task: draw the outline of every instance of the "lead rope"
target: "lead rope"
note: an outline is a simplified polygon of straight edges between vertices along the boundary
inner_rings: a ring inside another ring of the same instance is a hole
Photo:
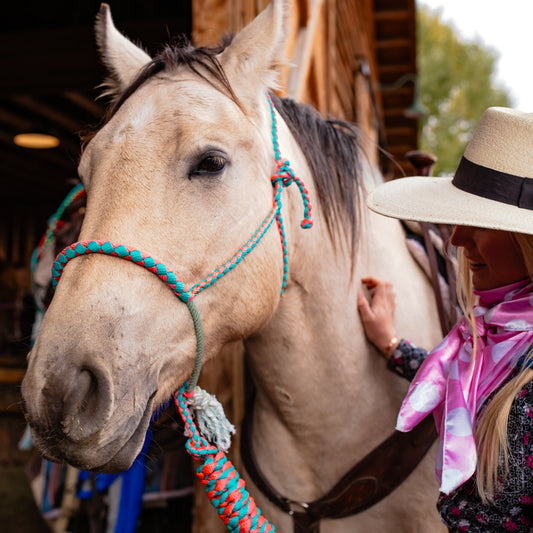
[[[264,517],[245,487],[245,483],[225,454],[231,443],[231,436],[235,431],[234,426],[227,420],[222,407],[216,398],[196,385],[202,365],[204,340],[201,319],[193,300],[196,295],[232,269],[256,246],[276,219],[281,242],[283,258],[283,277],[281,291],[282,295],[286,284],[288,265],[286,238],[281,213],[281,194],[284,188],[296,181],[304,204],[304,216],[300,227],[312,228],[311,207],[307,190],[301,179],[295,176],[289,162],[282,159],[279,152],[276,116],[271,98],[267,94],[272,120],[272,135],[277,169],[271,180],[275,190],[272,209],[258,229],[244,246],[235,253],[233,257],[200,282],[187,289],[183,282],[161,262],[141,252],[113,242],[96,240],[73,243],[58,254],[52,270],[52,283],[55,290],[65,266],[69,261],[81,255],[96,253],[114,256],[131,261],[151,271],[164,281],[187,306],[192,318],[197,343],[195,365],[191,376],[175,394],[174,399],[184,423],[188,439],[185,446],[190,456],[203,463],[195,472],[206,488],[205,492],[229,531],[237,533],[266,533],[275,531],[274,526]],[[194,409],[200,432],[192,419],[190,408]],[[215,442],[217,446],[209,443],[207,439]]]

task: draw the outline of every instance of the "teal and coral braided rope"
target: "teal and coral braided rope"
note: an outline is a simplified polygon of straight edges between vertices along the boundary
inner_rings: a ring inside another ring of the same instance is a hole
[[[288,255],[286,239],[281,211],[281,194],[283,189],[296,182],[300,192],[304,206],[304,216],[300,225],[304,230],[313,227],[313,221],[311,217],[311,205],[308,192],[302,180],[295,176],[289,161],[282,158],[279,149],[277,122],[273,103],[271,97],[267,94],[271,117],[271,129],[274,151],[277,164],[277,168],[276,172],[271,178],[272,183],[275,190],[273,202],[276,207],[276,220],[281,241],[283,260],[283,276],[281,290],[281,294],[283,294],[286,284],[288,272]]]
[[[196,471],[197,476],[205,487],[206,494],[229,531],[236,533],[261,533],[274,532],[275,528],[263,515],[248,492],[244,481],[239,475],[232,463],[228,460],[225,454],[209,443],[199,433],[190,415],[186,399],[188,394],[185,390],[187,383],[175,394],[175,401],[183,420],[189,436],[186,447],[190,455],[203,463]]]
[[[54,214],[49,218],[46,230],[38,245],[33,252],[31,260],[31,272],[35,271],[36,266],[42,255],[43,251],[49,244],[51,240],[55,235],[60,227],[62,222],[62,217],[65,210],[71,203],[85,195],[85,190],[82,183],[75,186],[68,194],[62,202]]]
[[[90,240],[92,241],[80,241],[70,245],[60,252],[57,256],[52,269],[52,285],[55,290],[64,268],[68,262],[76,257],[87,254],[96,253],[113,256],[128,260],[145,268],[155,274],[170,287],[177,296],[185,303],[189,302],[194,296],[185,286],[181,280],[160,261],[139,251],[112,241]]]
[[[189,435],[186,447],[188,451],[195,459],[203,461],[203,465],[197,470],[197,475],[205,486],[207,495],[228,529],[236,533],[264,533],[276,531],[274,527],[263,516],[245,487],[245,483],[222,451],[210,444],[199,433],[192,419],[189,409],[187,399],[193,395],[203,359],[203,332],[199,314],[192,300],[199,293],[231,270],[257,246],[272,224],[276,220],[281,241],[283,260],[283,277],[281,291],[282,295],[286,284],[288,265],[287,244],[281,212],[282,207],[281,194],[284,188],[296,181],[304,204],[304,216],[301,224],[301,228],[311,228],[313,223],[311,217],[311,206],[307,190],[301,179],[295,176],[289,162],[280,157],[276,117],[271,97],[267,94],[272,120],[272,136],[277,166],[276,172],[271,178],[274,189],[273,204],[269,213],[260,226],[244,246],[237,251],[232,257],[203,280],[189,288],[171,271],[161,262],[148,255],[115,242],[96,240],[73,243],[58,254],[52,270],[52,283],[55,290],[66,264],[71,260],[81,255],[97,253],[113,256],[131,261],[151,271],[169,286],[180,300],[186,303],[193,320],[197,342],[197,355],[194,369],[190,379],[185,383],[175,395],[175,400]]]
[[[195,364],[190,381],[190,392],[196,386],[201,368],[203,357],[204,336],[200,316],[192,299],[194,295],[188,290],[180,279],[160,261],[137,250],[132,249],[120,244],[109,241],[92,240],[73,243],[58,254],[52,269],[52,286],[55,291],[65,266],[68,262],[78,256],[95,253],[113,256],[128,260],[145,268],[156,275],[173,290],[173,291],[187,306],[193,322],[197,343]]]

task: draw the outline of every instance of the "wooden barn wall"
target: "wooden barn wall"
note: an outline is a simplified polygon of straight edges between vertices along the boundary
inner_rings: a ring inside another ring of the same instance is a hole
[[[418,123],[416,117],[409,117],[406,112],[413,104],[415,97],[415,84],[417,80],[416,43],[416,5],[414,0],[373,0],[375,24],[376,59],[379,65],[379,75],[377,96],[380,100],[380,108],[382,112],[381,123],[383,130],[382,147],[394,157],[395,165],[385,160],[381,160],[381,168],[386,177],[398,177],[412,174],[414,169],[406,157],[406,153],[418,148]]]
[[[298,101],[314,105],[324,117],[334,117],[356,122],[369,137],[369,147],[371,157],[376,157],[375,148],[370,147],[377,138],[378,125],[371,95],[371,84],[361,73],[362,58],[370,64],[371,77],[377,72],[374,30],[373,0],[297,0],[293,5],[293,22],[287,52],[292,65],[282,76],[282,95],[291,97]],[[270,0],[194,0],[193,5],[193,39],[197,44],[208,45],[218,43],[222,35],[236,33],[268,5]],[[375,78],[372,83],[378,84]]]
[[[371,78],[378,71],[375,58],[374,14],[371,0],[329,0],[332,5],[327,17],[334,19],[330,24],[329,56],[331,85],[328,110],[329,114],[354,122],[370,137],[367,150],[373,158],[377,157],[375,146],[377,139],[378,124],[372,94],[372,88],[378,81]],[[370,71],[370,79],[363,74],[364,64],[368,64]]]

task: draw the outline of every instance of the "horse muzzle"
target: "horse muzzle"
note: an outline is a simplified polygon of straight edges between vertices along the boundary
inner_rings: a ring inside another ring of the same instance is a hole
[[[81,469],[116,472],[128,469],[142,447],[150,421],[157,384],[143,399],[128,391],[117,391],[110,372],[104,365],[92,364],[71,365],[59,373],[49,373],[44,376],[33,371],[31,364],[22,384],[23,406],[36,446],[47,459],[56,462],[67,462]]]

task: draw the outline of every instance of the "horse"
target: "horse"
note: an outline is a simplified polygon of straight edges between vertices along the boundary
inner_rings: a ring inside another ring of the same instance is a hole
[[[346,122],[322,119],[313,108],[274,96],[279,72],[286,65],[285,50],[291,10],[288,0],[275,0],[229,42],[218,47],[194,48],[189,42],[167,47],[153,59],[114,28],[109,7],[103,4],[96,21],[97,42],[109,73],[106,92],[114,100],[105,123],[85,143],[78,169],[88,197],[79,241],[117,242],[160,259],[188,287],[196,287],[194,298],[205,335],[204,361],[211,361],[230,344],[244,342],[246,363],[255,386],[252,443],[257,464],[275,489],[295,503],[318,499],[390,433],[408,384],[389,370],[365,337],[355,303],[361,275],[373,274],[393,281],[397,291],[397,328],[403,337],[428,348],[439,340],[437,312],[429,281],[408,251],[401,223],[368,212],[364,201],[366,193],[383,179],[363,152],[360,133]],[[95,253],[81,255],[67,264],[28,358],[28,368],[22,386],[23,405],[36,442],[45,457],[87,470],[115,472],[127,469],[140,451],[151,416],[189,377],[195,363],[196,338],[188,308],[156,276],[132,262]],[[322,519],[320,526],[325,533],[364,531],[430,532],[443,530],[435,508],[434,446],[403,484],[378,503],[350,517]],[[266,517],[282,532],[292,531],[294,510],[282,512],[243,471],[251,494]]]

